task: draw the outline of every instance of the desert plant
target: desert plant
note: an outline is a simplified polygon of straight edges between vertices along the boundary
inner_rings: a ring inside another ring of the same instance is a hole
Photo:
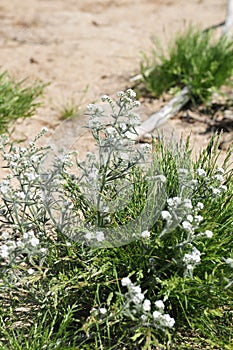
[[[83,101],[85,97],[89,87],[88,84],[83,91],[81,96],[78,102],[76,102],[74,98],[70,98],[72,99],[66,101],[59,109],[60,118],[61,120],[65,120],[70,118],[77,117],[82,113],[82,109]]]
[[[222,35],[219,39],[213,39],[211,31],[202,31],[191,27],[183,34],[177,34],[174,42],[172,41],[167,49],[163,49],[161,45],[157,39],[154,40],[154,49],[152,53],[152,59],[145,55],[141,65],[141,71],[143,78],[143,84],[148,91],[158,97],[164,92],[168,92],[173,88],[181,88],[188,86],[191,101],[195,104],[202,102],[208,102],[214,92],[219,91],[221,86],[229,83],[232,76],[233,68],[233,39]]]
[[[227,160],[220,168],[217,162],[217,137],[213,138],[198,160],[192,161],[188,142],[165,144],[162,138],[154,142],[148,163],[143,162],[142,151],[137,144],[127,143],[127,132],[134,129],[136,118],[132,110],[136,105],[134,93],[130,90],[125,93],[120,92],[116,101],[107,96],[102,99],[111,106],[106,110],[92,104],[88,109],[90,116],[89,127],[97,144],[98,158],[97,154],[88,155],[85,162],[78,161],[75,155],[72,163],[72,154],[64,154],[57,157],[51,169],[45,168],[44,161],[49,148],[36,146],[37,137],[26,147],[11,145],[5,137],[1,138],[2,157],[11,174],[0,184],[1,265],[0,278],[0,346],[3,350],[70,349],[182,349],[182,340],[193,334],[186,348],[201,344],[208,349],[208,344],[217,349],[230,349],[232,338],[232,287],[233,249],[231,236],[232,226],[232,172],[227,169]],[[130,189],[123,202],[116,200],[117,194],[121,194],[126,182]],[[149,218],[134,223],[146,207]],[[116,135],[117,144],[110,148],[112,134]],[[126,153],[129,146],[131,157]],[[111,207],[113,198],[116,205]],[[74,173],[74,163],[78,167]]]
[[[9,76],[10,75],[6,72],[0,74],[0,134],[7,131],[10,124],[19,118],[23,118],[30,117],[34,113],[36,108],[41,104],[35,100],[40,97],[45,86],[44,84],[37,82],[30,86],[25,86],[25,81],[21,81],[17,82]]]

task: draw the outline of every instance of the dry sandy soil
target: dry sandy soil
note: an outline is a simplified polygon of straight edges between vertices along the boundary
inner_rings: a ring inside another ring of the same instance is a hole
[[[17,79],[28,77],[29,82],[37,79],[50,84],[46,89],[42,107],[34,117],[18,122],[13,135],[14,139],[30,139],[45,126],[50,129],[46,141],[70,148],[75,141],[80,153],[85,153],[91,144],[91,140],[83,126],[86,124],[86,118],[81,112],[79,117],[63,122],[59,119],[62,107],[69,101],[73,100],[80,107],[80,111],[84,111],[86,105],[91,102],[100,100],[101,95],[105,94],[114,95],[117,91],[122,90],[131,86],[130,77],[138,73],[142,52],[149,54],[153,45],[151,39],[154,36],[158,37],[164,44],[173,37],[176,32],[181,30],[190,23],[204,28],[223,22],[226,14],[226,1],[220,0],[66,0],[1,0],[0,7],[0,46],[1,50],[0,61],[0,71],[8,70]],[[179,118],[193,113],[185,111],[168,122],[164,127],[165,133],[169,138],[174,128],[176,137],[182,133],[187,136],[192,130],[192,140],[196,149],[206,145],[210,137],[211,133],[203,134],[206,129],[206,124],[198,122],[190,123],[191,118]],[[149,114],[162,106],[164,101],[152,101],[144,100],[141,109],[141,116],[144,120]],[[229,96],[233,96],[232,91],[228,91]]]

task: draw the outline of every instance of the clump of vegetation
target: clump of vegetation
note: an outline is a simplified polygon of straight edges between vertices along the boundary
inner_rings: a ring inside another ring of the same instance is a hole
[[[143,158],[142,148],[126,136],[134,131],[139,117],[132,110],[138,105],[133,90],[119,93],[116,101],[107,96],[102,99],[110,106],[105,113],[103,106],[88,105],[89,127],[97,146],[97,154],[88,154],[86,160],[82,162],[73,154],[61,154],[54,160],[54,167],[47,169],[44,164],[47,152],[52,152],[48,147],[37,147],[36,140],[44,135],[46,129],[25,147],[10,144],[6,137],[1,136],[1,156],[9,170],[9,174],[0,184],[0,299],[0,349],[5,350],[72,349],[133,350],[211,348],[222,350],[231,348],[233,339],[232,326],[232,284],[233,254],[232,231],[233,189],[232,172],[227,169],[229,153],[221,167],[217,163],[218,155],[217,150],[218,140],[215,136],[196,161],[192,160],[188,142],[165,144],[161,138],[154,143],[148,157]]]
[[[32,116],[36,109],[40,104],[36,99],[41,96],[45,85],[37,82],[31,86],[25,86],[25,81],[17,82],[11,78],[9,76],[6,72],[0,74],[0,134],[7,131],[10,124],[19,118],[24,118]]]
[[[76,117],[80,115],[81,108],[80,105],[76,104],[74,100],[73,99],[69,101],[68,101],[61,107],[60,112],[60,118],[61,120],[65,120],[71,118]]]
[[[195,104],[202,102],[207,103],[214,92],[218,91],[221,86],[230,83],[233,71],[233,39],[226,36],[221,36],[220,39],[213,39],[211,31],[201,31],[191,27],[183,34],[179,34],[167,49],[163,49],[157,40],[154,41],[155,47],[152,54],[152,58],[145,57],[141,65],[141,73],[143,77],[143,82],[146,89],[157,97],[173,88],[179,88],[188,87],[191,101]]]
[[[74,98],[70,98],[72,99],[66,101],[61,107],[59,112],[60,116],[60,119],[63,120],[69,119],[75,117],[79,117],[82,112],[82,107],[84,99],[88,90],[89,86],[87,85],[83,91],[81,96],[79,102],[77,103]]]

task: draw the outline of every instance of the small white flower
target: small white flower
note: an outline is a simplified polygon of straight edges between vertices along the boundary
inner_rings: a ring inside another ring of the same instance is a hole
[[[151,310],[151,301],[147,299],[145,299],[142,306],[144,311],[146,311],[146,312]]]
[[[41,248],[40,251],[42,254],[43,254],[47,252],[47,249],[45,248]]]
[[[4,233],[3,231],[1,235],[2,237],[2,238],[6,240],[10,238],[10,236],[8,232],[4,231]]]
[[[195,188],[198,183],[198,180],[197,179],[193,179],[191,182],[192,187],[194,187]]]
[[[179,206],[182,202],[182,198],[180,197],[172,197],[174,198],[169,198],[167,201],[168,205],[171,207],[175,207]]]
[[[201,260],[201,254],[199,250],[194,247],[191,253],[192,254],[185,254],[183,258],[183,260],[186,264],[187,265],[191,264],[190,265],[194,264],[194,265],[200,262]]]
[[[202,210],[204,207],[203,203],[199,202],[198,202],[196,207],[197,207],[198,210]]]
[[[24,192],[20,191],[15,193],[17,197],[23,200],[24,200],[26,196]]]
[[[127,89],[127,91],[126,91],[129,97],[131,98],[135,98],[136,97],[136,93],[131,89]]]
[[[117,96],[119,97],[123,97],[124,96],[124,92],[123,91],[119,91],[118,93],[117,91]]]
[[[31,268],[30,267],[27,271],[29,275],[32,275],[35,271],[35,270]]]
[[[212,193],[215,195],[220,195],[221,194],[221,190],[216,188],[212,188]]]
[[[102,101],[104,102],[109,100],[111,98],[107,95],[103,95],[101,98]]]
[[[132,283],[129,277],[126,277],[122,278],[121,282],[122,286],[128,286],[132,285]]]
[[[216,173],[224,174],[225,171],[224,170],[222,167],[218,167],[216,171]]]
[[[142,293],[138,293],[134,295],[132,299],[132,302],[136,304],[138,304],[142,302],[144,298],[144,294]]]
[[[141,293],[141,287],[139,286],[132,286],[131,288],[133,292],[137,294],[140,293]]]
[[[164,309],[165,307],[165,306],[162,300],[158,300],[155,302],[155,306],[160,309]]]
[[[212,238],[213,234],[213,232],[209,230],[206,230],[204,233],[207,238]]]
[[[167,211],[163,211],[162,210],[161,215],[164,220],[168,220],[168,221],[172,219],[172,218],[171,214]]]
[[[8,246],[4,244],[4,246],[3,244],[0,248],[0,254],[1,258],[6,259],[4,258],[8,258],[9,254],[9,248]]]
[[[193,270],[194,266],[190,264],[189,263],[186,267],[188,271],[189,269],[189,271]]]
[[[164,325],[165,326],[171,328],[174,326],[175,322],[176,321],[172,318],[171,318],[169,314],[164,314],[162,317]]]
[[[35,247],[40,243],[39,239],[35,237],[34,237],[29,240],[31,241],[29,241],[32,246]]]
[[[156,320],[158,320],[161,316],[162,315],[161,312],[157,311],[154,311],[153,314],[153,318]]]
[[[185,231],[192,232],[193,230],[192,224],[188,221],[183,221],[182,224],[182,226]]]
[[[196,171],[197,175],[201,177],[207,176],[206,175],[206,171],[204,169],[200,168],[199,167]]]
[[[99,310],[100,314],[105,315],[107,313],[107,309],[105,308],[99,308]]]
[[[96,108],[96,105],[94,104],[88,104],[87,106],[87,110],[91,112]]]
[[[39,176],[34,174],[35,173],[27,173],[27,172],[24,174],[26,178],[30,181],[33,181]]]
[[[18,164],[17,162],[11,161],[13,162],[9,162],[11,163],[9,164],[11,168],[14,168],[12,169],[17,168]]]
[[[30,238],[34,237],[34,233],[31,229],[30,231],[24,233],[23,235],[23,239],[27,239],[26,240]]]
[[[102,242],[105,238],[104,233],[101,231],[97,231],[96,234],[96,238],[98,242]]]
[[[88,122],[89,127],[92,128],[98,128],[101,124],[98,118],[99,117],[91,117]]]
[[[30,156],[32,157],[30,158],[33,163],[37,163],[39,159],[40,158],[36,155],[32,155],[34,156]]]
[[[93,239],[93,233],[89,232],[87,233],[86,233],[85,237],[88,241],[89,240]]]
[[[126,131],[127,130],[127,126],[126,123],[122,122],[118,124],[120,125],[119,126],[122,132]]]
[[[24,242],[23,242],[20,240],[16,242],[16,246],[21,249],[24,249],[25,245]]]
[[[195,215],[195,218],[194,219],[196,223],[201,223],[199,222],[203,221],[203,217],[200,215]]]
[[[187,219],[191,224],[193,221],[193,216],[191,215],[187,215]]]
[[[141,105],[140,101],[134,101],[133,106],[135,107],[139,107]]]
[[[141,233],[141,237],[145,239],[149,239],[150,237],[150,232],[147,230],[146,230]]]
[[[142,316],[141,314],[141,318],[142,322],[146,322],[147,321],[147,317],[144,313]]]
[[[0,185],[0,190],[3,195],[7,194],[10,190],[10,187],[7,185]]]
[[[216,176],[215,174],[213,178],[220,182],[223,182],[224,178],[221,174],[216,174]]]
[[[106,133],[110,136],[116,136],[117,132],[115,128],[113,127],[107,127],[106,129]]]
[[[227,186],[226,185],[222,185],[218,188],[222,191],[227,191]]]
[[[47,127],[43,127],[41,131],[42,134],[43,132],[43,134],[48,132],[48,128]]]
[[[186,198],[185,200],[184,198],[184,207],[190,209],[194,208],[193,207],[191,200]]]

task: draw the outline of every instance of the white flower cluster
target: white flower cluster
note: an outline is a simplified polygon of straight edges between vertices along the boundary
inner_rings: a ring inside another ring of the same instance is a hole
[[[13,145],[9,146],[7,138],[0,137],[1,151],[1,155],[6,165],[10,170],[11,174],[7,176],[0,184],[0,219],[2,223],[0,235],[0,258],[4,266],[10,268],[11,264],[15,264],[19,265],[34,256],[38,258],[44,256],[47,251],[44,247],[44,242],[49,239],[46,234],[48,225],[51,233],[51,223],[48,219],[48,215],[47,208],[45,204],[45,195],[43,188],[49,187],[49,176],[41,173],[41,164],[47,153],[49,147],[36,147],[36,141],[47,131],[45,128],[29,143],[28,147],[21,147]],[[53,188],[49,188],[48,191],[57,193],[61,184]],[[69,162],[69,155],[63,160],[65,164]],[[30,268],[28,274],[33,273]],[[44,181],[43,176],[46,176]]]
[[[222,167],[218,167],[214,172],[214,174],[210,175],[208,175],[204,169],[200,168],[199,167],[196,171],[197,179],[197,183],[196,185],[200,184],[204,185],[205,190],[208,190],[212,196],[219,196],[228,189],[226,185],[224,185],[224,177],[223,175],[225,171]]]
[[[172,197],[167,200],[167,205],[168,209],[161,212],[162,219],[166,221],[167,225],[164,230],[160,236],[161,238],[165,232],[166,233],[168,228],[179,226],[183,230],[184,234],[179,236],[181,237],[180,241],[177,245],[181,250],[182,262],[184,265],[184,275],[193,278],[193,271],[196,266],[201,262],[201,252],[195,247],[195,243],[199,240],[204,238],[211,239],[213,236],[213,232],[207,229],[203,232],[197,232],[200,231],[200,225],[204,218],[200,215],[200,211],[203,210],[204,206],[202,202],[198,202],[195,206],[190,199],[178,197]],[[198,171],[199,176],[204,176],[204,174],[199,168]],[[178,225],[174,225],[174,223],[178,223]]]
[[[89,232],[85,234],[85,236],[86,240],[90,241],[90,239],[93,243],[94,245],[95,241],[99,242],[103,242],[105,239],[105,237],[104,232],[100,231],[96,231],[95,233],[93,232]]]
[[[46,248],[41,247],[40,241],[37,237],[43,233],[38,233],[36,236],[33,230],[28,230],[30,231],[24,233],[21,238],[16,239],[12,239],[12,232],[11,234],[6,231],[4,231],[1,235],[2,243],[0,246],[0,258],[4,260],[9,261],[13,259],[15,256],[17,261],[17,256],[20,256],[20,254],[27,254],[27,256],[31,256],[36,254],[39,255],[44,255],[46,252]]]
[[[143,323],[144,326],[149,326],[153,325],[155,328],[163,330],[167,328],[171,328],[175,325],[175,320],[168,314],[164,312],[165,305],[162,300],[157,300],[154,304],[156,310],[152,311],[152,304],[150,300],[145,297],[145,293],[142,292],[141,287],[136,285],[132,283],[131,279],[128,277],[124,277],[121,281],[122,287],[127,287],[128,291],[124,296],[126,300],[124,307],[124,311],[125,315],[130,317]]]
[[[166,199],[168,200],[167,201],[167,210],[162,210],[161,215],[162,219],[166,221],[166,226],[165,228],[160,235],[161,238],[166,232],[170,231],[176,227],[183,221],[185,217],[191,213],[193,209],[192,201],[188,198],[184,198],[177,196]],[[183,224],[184,228],[188,230],[191,230],[191,225],[189,221],[184,221]],[[191,216],[189,216],[190,220]]]
[[[148,230],[146,230],[142,232],[141,235],[142,238],[148,240],[149,239],[151,234],[150,233]]]
[[[125,92],[121,91],[117,93],[119,99],[115,101],[108,95],[102,95],[102,102],[106,102],[110,107],[112,112],[113,122],[104,122],[105,115],[104,108],[100,105],[94,104],[90,104],[87,106],[87,110],[89,117],[89,121],[88,125],[91,130],[95,133],[101,130],[105,130],[106,135],[115,137],[120,134],[126,136],[128,131],[132,131],[136,125],[140,124],[140,118],[138,114],[132,111],[132,110],[140,105],[140,101],[135,101],[136,94],[133,90],[129,89]],[[108,124],[108,126],[105,125]]]
[[[193,247],[192,251],[189,253],[188,254],[186,253],[183,258],[183,262],[185,263],[187,269],[189,270],[193,270],[194,266],[201,262],[201,254],[199,250],[194,247]]]

